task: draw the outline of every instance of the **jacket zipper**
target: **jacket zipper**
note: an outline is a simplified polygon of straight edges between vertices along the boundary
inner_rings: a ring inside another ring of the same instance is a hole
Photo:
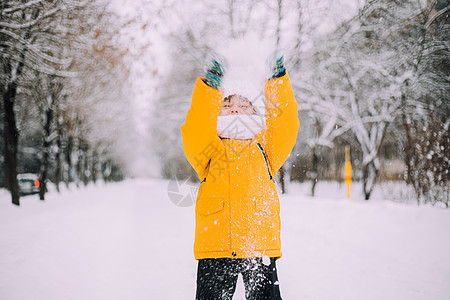
[[[211,162],[211,158],[210,158],[207,165],[207,172],[204,179],[201,181],[201,183],[206,182],[207,177],[209,173],[209,170]]]
[[[270,181],[271,180],[273,180],[273,178],[271,174],[268,162],[267,157],[265,153],[263,148],[260,143],[257,143],[257,145],[262,154],[265,161],[266,166]]]

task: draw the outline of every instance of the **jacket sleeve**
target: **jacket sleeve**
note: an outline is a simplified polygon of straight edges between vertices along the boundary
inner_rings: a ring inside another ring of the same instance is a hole
[[[217,150],[220,145],[220,139],[217,134],[217,118],[220,112],[223,95],[222,92],[210,87],[203,82],[202,78],[199,77],[195,85],[192,97],[191,107],[187,113],[185,123],[181,126],[181,130],[183,143],[183,150],[187,159],[199,176],[202,181],[206,175],[206,171],[210,159]]]
[[[262,144],[267,155],[273,177],[278,171],[286,160],[289,154],[292,150],[296,142],[299,125],[298,114],[298,105],[294,96],[288,73],[279,78],[266,82],[265,88],[266,122],[266,130],[262,136]]]

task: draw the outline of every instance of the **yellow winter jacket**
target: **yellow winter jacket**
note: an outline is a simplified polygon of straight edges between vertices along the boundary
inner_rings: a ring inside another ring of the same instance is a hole
[[[266,100],[266,129],[262,131],[251,140],[223,139],[218,137],[216,127],[223,97],[223,93],[206,85],[201,78],[198,79],[193,92],[191,107],[187,114],[185,122],[181,128],[184,153],[202,181],[198,191],[195,213],[196,219],[194,254],[196,259],[211,258],[243,258],[268,256],[273,257],[281,257],[280,231],[280,204],[273,179],[291,151],[296,141],[299,124],[297,106],[288,75],[266,82],[265,90]]]

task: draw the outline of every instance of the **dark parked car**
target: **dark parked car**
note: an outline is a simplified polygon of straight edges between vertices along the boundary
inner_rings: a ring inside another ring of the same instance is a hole
[[[36,174],[28,173],[24,173],[22,174],[18,174],[17,176],[19,188],[19,193],[22,195],[26,195],[39,193],[39,188],[40,184],[38,176]]]

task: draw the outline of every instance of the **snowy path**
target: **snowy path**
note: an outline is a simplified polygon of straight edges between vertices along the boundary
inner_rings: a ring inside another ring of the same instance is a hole
[[[23,197],[21,207],[12,206],[5,191],[0,189],[0,300],[50,299],[194,299],[196,266],[192,251],[194,222],[194,207],[182,208],[172,205],[167,196],[167,180],[132,180],[116,184],[91,186],[58,194],[51,192],[45,202],[40,202],[36,196]],[[450,210],[397,204],[386,201],[363,201],[320,198],[312,199],[293,186],[289,195],[282,197],[283,258],[278,261],[280,283],[284,299],[346,299],[438,300],[450,299]],[[240,282],[234,299],[243,299],[243,289]]]

